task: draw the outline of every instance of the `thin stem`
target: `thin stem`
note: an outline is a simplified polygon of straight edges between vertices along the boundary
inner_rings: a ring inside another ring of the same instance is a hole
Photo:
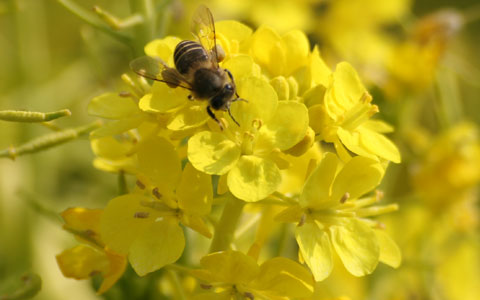
[[[168,272],[167,273],[168,277],[172,285],[175,295],[175,299],[184,300],[188,299],[187,298],[184,291],[184,288],[183,288],[177,273],[174,270],[170,269],[166,271]]]
[[[121,42],[131,47],[132,45],[132,39],[128,36],[122,33],[113,30],[106,24],[102,22],[98,18],[94,13],[87,10],[70,0],[57,0],[57,2],[69,11],[85,22],[111,36]]]
[[[210,248],[210,253],[229,249],[234,237],[236,227],[240,217],[242,215],[242,211],[244,204],[246,203],[238,199],[233,196],[230,196],[224,207],[222,214],[218,223],[215,229],[214,236]]]
[[[67,109],[57,111],[53,112],[42,113],[44,112],[21,111],[9,110],[0,111],[0,120],[6,121],[21,122],[26,122],[30,123],[37,122],[44,122],[49,121],[66,116],[71,116],[71,112]]]
[[[143,23],[135,27],[135,56],[143,55],[143,48],[149,41],[153,39],[155,30],[156,22],[156,18],[155,9],[152,0],[130,0],[130,5],[132,13],[141,15],[143,19]]]
[[[121,170],[118,175],[118,181],[119,191],[119,195],[123,195],[128,193],[129,192],[126,180],[125,173],[123,170]]]
[[[39,152],[64,143],[74,139],[95,129],[101,126],[99,121],[87,125],[79,127],[52,133],[39,137],[16,148],[13,147],[0,151],[0,158],[5,157],[11,158],[13,160],[18,156],[31,153]]]

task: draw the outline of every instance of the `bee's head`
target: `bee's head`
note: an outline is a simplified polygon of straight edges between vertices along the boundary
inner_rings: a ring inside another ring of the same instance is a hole
[[[235,86],[231,83],[226,82],[223,87],[221,91],[210,100],[210,104],[214,110],[221,110],[225,111],[228,110],[230,104],[235,93]]]

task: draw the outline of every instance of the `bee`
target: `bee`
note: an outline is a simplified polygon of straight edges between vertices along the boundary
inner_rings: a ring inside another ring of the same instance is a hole
[[[211,12],[207,7],[202,5],[194,13],[191,26],[191,31],[198,41],[184,40],[177,45],[174,51],[174,60],[175,68],[170,68],[161,58],[145,56],[134,59],[130,64],[130,68],[137,74],[146,78],[166,83],[171,88],[181,87],[190,91],[189,100],[199,100],[208,101],[207,112],[210,117],[217,122],[223,131],[223,126],[214,113],[214,111],[227,111],[234,122],[240,126],[231,113],[230,109],[231,103],[240,100],[247,101],[239,97],[233,76],[229,70],[221,68],[219,64],[224,58],[225,54],[220,46],[216,44],[216,38],[214,20]]]

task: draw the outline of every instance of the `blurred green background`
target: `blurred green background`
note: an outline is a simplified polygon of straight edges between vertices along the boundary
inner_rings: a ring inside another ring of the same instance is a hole
[[[128,62],[141,52],[146,37],[137,35],[139,29],[134,27],[121,31],[132,37],[132,42],[127,45],[87,24],[67,10],[56,0],[0,0],[0,110],[12,109],[48,112],[66,108],[71,110],[72,116],[56,120],[55,124],[62,128],[79,126],[95,120],[87,114],[87,106],[91,98],[106,91],[121,91],[124,87],[120,79],[122,73],[128,72]],[[117,192],[117,179],[115,175],[100,172],[92,166],[93,156],[87,136],[47,151],[20,157],[13,161],[5,158],[0,159],[0,295],[18,284],[20,276],[27,272],[34,272],[40,275],[43,281],[42,291],[34,299],[98,299],[89,283],[64,278],[56,264],[55,255],[74,243],[74,237],[61,229],[61,220],[56,214],[68,207],[77,206],[101,209]],[[468,12],[472,18],[448,42],[446,53],[460,62],[452,66],[458,79],[455,84],[463,107],[461,118],[480,123],[480,58],[477,54],[480,50],[480,6],[476,0],[442,1],[405,2],[408,11],[406,19],[416,19],[445,7],[453,7],[464,13]],[[275,7],[275,1],[201,1],[210,7],[217,19],[234,18],[256,27],[264,21],[284,31],[299,26],[304,27],[312,41],[317,42],[330,56],[329,66],[333,67],[336,61],[346,59],[328,44],[328,38],[316,26],[318,19],[322,17],[333,1],[281,1],[287,8],[293,5],[297,10],[273,16],[265,15],[265,7]],[[190,39],[188,32],[191,13],[200,1],[160,1],[153,1],[155,9],[161,9],[155,23],[156,31],[149,33],[152,38],[170,34]],[[38,124],[18,123],[0,121],[0,149],[16,146],[44,134],[51,130]],[[410,188],[405,174],[411,157],[406,155],[406,165],[392,166],[383,185],[397,197],[407,195]],[[132,6],[142,1],[81,0],[76,2],[93,15],[90,9],[96,5],[121,18],[130,16]],[[373,101],[380,104],[382,117],[397,126],[400,121],[397,114],[398,102],[391,102],[372,84]],[[404,96],[421,99],[431,97],[429,88]],[[396,141],[403,150],[407,147],[397,134]],[[351,62],[360,68],[369,62]],[[397,27],[403,24],[401,20],[394,20]],[[434,133],[439,130],[437,125],[431,125]],[[363,18],[360,11],[357,18]]]

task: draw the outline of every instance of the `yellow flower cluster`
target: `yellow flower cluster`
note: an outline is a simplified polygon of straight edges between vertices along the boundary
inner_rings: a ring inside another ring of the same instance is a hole
[[[231,113],[240,126],[221,112],[217,113],[224,130],[206,114],[206,101],[188,101],[188,91],[157,82],[150,85],[143,78],[133,80],[125,74],[123,78],[130,86],[130,92],[104,94],[93,99],[87,108],[91,115],[111,120],[91,134],[92,148],[96,156],[94,166],[104,171],[132,175],[136,181],[134,188],[111,200],[103,210],[71,209],[64,212],[65,228],[77,236],[82,245],[59,254],[58,262],[65,276],[79,279],[100,273],[105,278],[99,293],[107,290],[123,274],[127,260],[138,275],[142,276],[178,262],[186,247],[190,252],[200,251],[192,241],[196,233],[213,240],[210,253],[194,264],[202,269],[182,267],[185,276],[193,276],[201,283],[191,293],[196,294],[203,287],[197,299],[225,299],[240,295],[252,299],[290,299],[310,297],[314,290],[314,281],[322,281],[331,274],[335,252],[348,271],[357,277],[373,273],[379,261],[397,268],[401,259],[399,249],[380,224],[370,217],[396,210],[396,205],[375,205],[382,197],[381,191],[373,192],[381,182],[388,162],[400,163],[399,149],[384,135],[393,129],[383,121],[370,119],[378,109],[352,66],[345,62],[339,63],[333,71],[323,62],[317,47],[312,50],[306,35],[297,29],[281,35],[270,27],[262,26],[255,31],[236,21],[216,22],[216,38],[226,55],[220,66],[229,69],[235,78],[238,94],[246,100],[232,103]],[[269,253],[262,263],[257,262],[259,251],[273,235],[273,227],[289,226],[293,224],[300,262],[305,262],[309,269],[292,260]],[[173,52],[180,39],[172,36],[150,42],[145,48],[146,55],[159,57],[173,67]],[[239,221],[253,224],[261,218],[270,214],[275,218],[257,224],[258,237],[253,245],[242,245],[233,238]],[[251,220],[240,219],[244,203],[254,212]],[[236,250],[251,247],[248,253]]]

